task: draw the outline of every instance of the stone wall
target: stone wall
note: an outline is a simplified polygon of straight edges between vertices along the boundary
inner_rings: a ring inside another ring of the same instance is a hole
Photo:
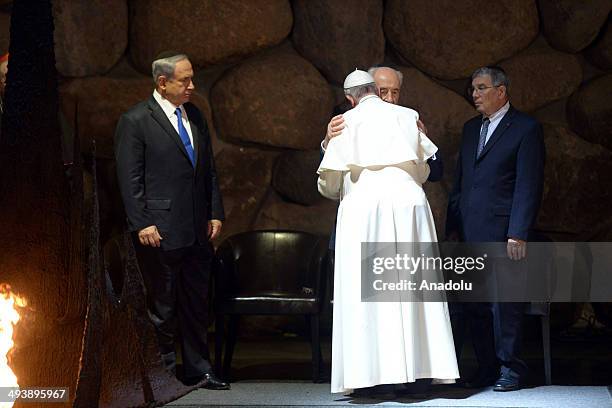
[[[332,228],[336,204],[318,196],[315,184],[319,145],[335,106],[343,101],[339,86],[350,69],[384,63],[396,65],[404,74],[401,104],[418,110],[446,160],[444,181],[425,186],[442,236],[446,203],[463,123],[477,114],[465,93],[470,73],[481,65],[500,64],[511,75],[510,95],[515,106],[532,114],[543,122],[548,153],[544,201],[538,224],[542,230],[574,236],[589,233],[611,217],[612,165],[612,36],[610,13],[612,0],[575,1],[569,0],[432,1],[370,0],[180,0],[170,3],[160,0],[54,0],[57,69],[62,76],[60,94],[64,113],[77,132],[83,154],[90,154],[94,138],[100,165],[102,216],[109,237],[122,229],[122,204],[116,188],[112,150],[113,133],[119,114],[151,93],[150,62],[161,50],[174,49],[189,53],[197,73],[195,102],[205,113],[212,131],[216,164],[220,174],[227,218],[223,236],[255,228],[284,228],[326,233]],[[0,46],[7,46],[9,14],[0,14]]]

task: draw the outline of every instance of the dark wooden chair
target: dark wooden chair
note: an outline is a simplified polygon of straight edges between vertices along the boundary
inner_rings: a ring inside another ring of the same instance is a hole
[[[551,358],[550,329],[550,302],[532,302],[527,305],[525,314],[530,315],[537,316],[540,318],[542,334],[543,353],[545,380],[546,385],[552,385]]]
[[[526,305],[525,314],[539,317],[541,325],[543,353],[545,381],[546,385],[552,385],[551,356],[550,325],[550,302],[531,302]],[[543,264],[537,264],[532,273],[537,275],[544,280],[545,287],[551,288],[556,285],[556,275],[554,272],[553,251],[552,247],[547,246],[546,244],[552,244],[552,239],[540,231],[536,231],[530,240],[540,243],[544,243],[544,246],[540,246],[538,249]],[[546,251],[546,255],[542,254],[542,251]]]
[[[239,319],[240,315],[305,315],[309,323],[312,352],[312,376],[314,383],[320,380],[321,360],[319,327],[325,289],[328,247],[328,239],[305,232],[277,230],[262,230],[241,233],[227,238],[217,249],[214,268],[215,284],[215,308],[216,322],[215,367],[218,374],[225,378],[229,378],[232,358],[238,331]],[[222,356],[225,337],[225,317],[229,315],[228,333],[224,359],[222,365]]]

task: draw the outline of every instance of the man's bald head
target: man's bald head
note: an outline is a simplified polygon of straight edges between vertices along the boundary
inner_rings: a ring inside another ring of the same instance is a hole
[[[380,97],[385,101],[394,104],[399,104],[400,92],[403,77],[401,72],[389,67],[374,67],[367,70],[374,79],[379,92]]]

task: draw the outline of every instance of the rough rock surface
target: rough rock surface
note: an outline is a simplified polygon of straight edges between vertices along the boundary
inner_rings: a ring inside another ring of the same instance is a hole
[[[331,233],[336,218],[337,206],[337,202],[321,198],[315,205],[307,206],[286,202],[279,196],[276,193],[272,192],[263,204],[262,209],[253,225],[253,229],[284,229],[304,231],[327,236]]]
[[[277,147],[284,147],[303,150],[316,149],[325,134],[327,123],[331,116],[334,101],[330,87],[315,67],[294,52],[283,51],[248,60],[228,71],[214,86],[211,91],[211,101],[218,134],[223,140],[255,143]]]
[[[578,60],[575,56],[558,52],[553,50],[520,54],[500,64],[510,77],[510,92],[512,104],[520,110],[530,112],[554,101],[569,96],[577,89],[582,80],[582,69]]]
[[[399,67],[404,76],[399,104],[417,110],[428,131],[428,135],[440,149],[446,163],[458,150],[463,126],[466,121],[478,114],[474,108],[465,99],[454,92],[438,84],[414,68]],[[445,165],[446,171],[454,170]]]
[[[608,74],[590,81],[584,85],[570,97],[567,107],[567,115],[570,128],[579,135],[590,142],[598,143],[612,150],[612,74]]]
[[[290,33],[293,22],[292,10],[288,0],[259,0],[255,2],[250,0],[177,0],[171,3],[163,0],[135,0],[131,4],[130,39],[130,53],[135,66],[144,73],[150,72],[151,61],[162,51],[175,50],[187,52],[196,67],[202,67],[229,61],[234,61],[263,49],[278,44]]]
[[[449,190],[445,182],[426,182],[423,186],[429,203],[431,208],[435,223],[438,241],[442,241],[444,238],[447,208],[448,206],[448,196]],[[452,173],[453,169],[447,169]]]
[[[592,45],[585,50],[585,55],[590,62],[599,68],[608,70],[612,69],[612,20],[610,20],[601,31],[600,35]]]
[[[546,161],[543,200],[537,225],[539,229],[546,231],[563,232],[581,234],[596,226],[602,219],[606,219],[612,215],[612,208],[609,204],[612,199],[612,180],[609,176],[612,172],[612,152],[598,145],[587,142],[566,128],[552,125],[544,124],[544,133],[547,156]]]
[[[541,17],[543,31],[552,46],[560,50],[572,53],[578,52],[586,47],[594,40],[602,26],[605,22],[612,7],[612,0],[593,0],[585,1],[563,0],[538,0]]]
[[[93,2],[86,0],[53,0],[56,67],[60,74],[67,77],[78,77],[98,75],[106,73],[118,62],[125,52],[128,41],[128,6],[126,0],[102,0]]]
[[[227,145],[215,158],[217,173],[224,204],[226,221],[224,223],[221,237],[218,241],[233,234],[253,229],[253,224],[262,205],[270,186],[273,165],[278,153],[233,145]]]
[[[476,0],[457,1],[443,0],[433,3],[426,0],[403,1],[399,0],[390,0],[385,3],[384,28],[387,39],[402,57],[423,71],[437,78],[446,79],[466,78],[478,67],[495,63],[512,55],[528,46],[537,35],[539,22],[537,8],[535,2],[528,0],[505,0],[494,2],[487,2]]]
[[[316,0],[295,0],[293,4],[295,19],[292,37],[296,50],[315,65],[331,82],[342,84],[346,76],[357,67],[364,70],[383,61],[385,40],[382,28],[383,4],[381,0],[350,0],[338,1]]]
[[[289,201],[304,205],[312,205],[319,201],[321,197],[317,189],[317,176],[316,171],[320,162],[320,154],[319,150],[314,150],[310,151],[287,151],[279,156],[274,168],[272,181],[272,185],[276,192]]]

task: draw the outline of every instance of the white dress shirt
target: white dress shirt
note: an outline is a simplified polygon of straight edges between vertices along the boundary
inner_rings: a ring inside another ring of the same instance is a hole
[[[153,95],[155,99],[159,104],[171,123],[175,130],[179,133],[178,126],[178,118],[175,111],[176,111],[177,106],[176,106],[165,98],[154,89]],[[180,107],[181,111],[182,121],[183,125],[187,132],[192,146],[194,146],[193,142],[193,138],[191,128],[186,112],[182,104]]]
[[[487,134],[485,140],[485,147],[488,142],[491,136],[505,115],[508,111],[510,106],[508,101],[506,104],[497,111],[488,117],[490,121]],[[481,123],[481,131],[483,125]],[[483,119],[487,116],[483,116]]]

